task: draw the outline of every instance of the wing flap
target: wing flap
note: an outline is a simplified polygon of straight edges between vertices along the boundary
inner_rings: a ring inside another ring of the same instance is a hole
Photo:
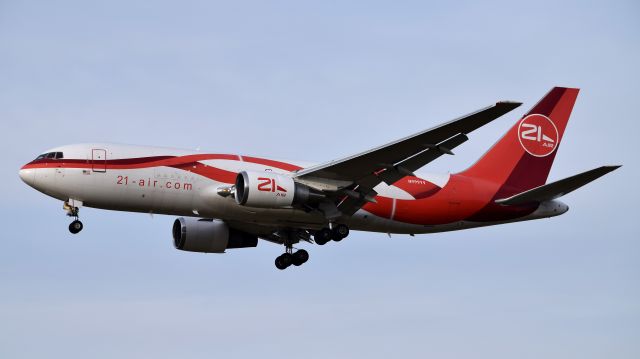
[[[407,175],[413,175],[414,170],[415,171],[445,154],[453,155],[452,149],[460,145],[468,140],[468,138],[464,133],[460,133],[447,140],[435,145],[426,145],[427,149],[386,169],[377,176],[390,186]]]
[[[555,199],[565,195],[589,183],[606,174],[615,170],[621,166],[604,166],[588,171],[557,181],[534,188],[520,193],[510,197],[496,200],[495,203],[503,205],[517,205],[536,202],[542,202]]]

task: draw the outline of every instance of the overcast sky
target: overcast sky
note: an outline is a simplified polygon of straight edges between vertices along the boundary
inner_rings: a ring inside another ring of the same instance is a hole
[[[530,1],[526,3],[461,1],[435,5],[427,2],[339,1],[28,1],[0,0],[0,117],[2,248],[0,252],[0,357],[7,358],[241,358],[245,357],[370,358],[640,358],[640,260],[638,139],[639,123],[640,6],[635,1]],[[79,142],[102,141],[178,147],[320,162],[358,152],[432,126],[500,100],[522,100],[526,105],[474,133],[469,141],[422,171],[459,171],[473,162],[551,87],[556,85],[582,88],[550,176],[555,180],[604,164],[624,164],[623,168],[564,198],[571,211],[558,218],[452,233],[411,237],[355,232],[346,240],[324,246],[302,245],[312,256],[306,265],[279,272],[272,263],[283,248],[263,241],[256,249],[234,250],[221,256],[179,252],[172,247],[170,228],[174,217],[82,209],[83,233],[72,236],[60,202],[30,189],[17,177],[19,167],[50,147]]]

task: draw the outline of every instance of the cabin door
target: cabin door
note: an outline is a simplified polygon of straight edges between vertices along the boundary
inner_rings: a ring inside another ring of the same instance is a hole
[[[93,172],[106,172],[106,150],[104,149],[92,149],[92,168]]]

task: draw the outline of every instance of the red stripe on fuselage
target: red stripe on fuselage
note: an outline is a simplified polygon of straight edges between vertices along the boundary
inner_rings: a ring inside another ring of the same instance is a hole
[[[261,164],[267,166],[273,167],[288,171],[294,171],[302,169],[302,167],[287,163],[268,159],[246,156],[242,156],[242,161],[252,163]]]
[[[216,181],[231,184],[235,183],[237,173],[210,166],[197,162],[188,163],[172,166],[171,167],[194,173]]]
[[[49,159],[35,160],[22,167],[23,169],[38,168],[91,168],[94,164],[105,165],[107,169],[137,169],[163,166],[174,167],[196,162],[210,160],[232,160],[239,161],[241,156],[228,154],[195,154],[197,155],[175,156],[161,156],[120,159],[108,159],[105,161],[99,160],[93,161],[89,159]],[[283,162],[254,157],[241,157],[244,162],[259,164],[287,171],[292,171],[301,169],[301,167]]]

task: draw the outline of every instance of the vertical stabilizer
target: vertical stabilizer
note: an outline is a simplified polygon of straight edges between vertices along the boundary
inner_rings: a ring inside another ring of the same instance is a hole
[[[467,176],[487,180],[502,185],[498,195],[504,197],[545,184],[555,157],[579,91],[579,89],[571,88],[555,87],[548,93],[486,153],[476,163],[460,174]]]

